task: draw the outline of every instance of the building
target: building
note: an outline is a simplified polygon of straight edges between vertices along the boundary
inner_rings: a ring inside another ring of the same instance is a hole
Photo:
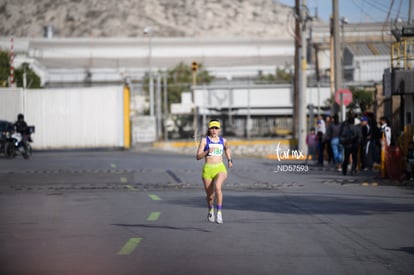
[[[410,35],[402,35],[397,37],[397,41],[393,43],[392,47],[391,66],[384,71],[384,94],[389,99],[386,108],[387,113],[393,115],[393,120],[398,122],[399,131],[403,131],[405,125],[413,125],[414,121],[414,54],[410,51],[414,45],[414,37],[411,33]],[[393,106],[397,100],[399,111],[395,116],[393,110]]]
[[[16,59],[16,64],[28,61],[40,76],[46,87],[86,86],[95,85],[111,85],[115,83],[121,83],[127,78],[134,82],[140,82],[145,74],[150,71],[155,72],[171,69],[181,62],[190,64],[194,61],[202,64],[216,78],[239,78],[255,76],[259,73],[274,73],[277,68],[293,64],[294,50],[292,39],[251,39],[233,38],[229,39],[203,38],[164,38],[150,37],[148,38],[138,38],[66,39],[56,38],[28,39],[27,46]]]
[[[204,68],[218,80],[212,87],[207,88],[215,93],[232,94],[235,100],[239,94],[235,94],[238,85],[247,85],[245,79],[252,79],[261,74],[274,74],[277,68],[292,70],[295,50],[293,38],[206,38],[202,37],[186,38],[163,38],[149,36],[140,38],[35,38],[15,39],[17,56],[15,60],[16,66],[27,61],[41,78],[45,87],[53,88],[103,86],[123,83],[127,80],[135,84],[136,89],[143,89],[139,84],[146,73],[169,70],[181,62],[191,65],[194,61],[203,64]],[[344,85],[355,85],[370,87],[382,82],[383,71],[390,66],[391,45],[393,40],[391,30],[385,29],[383,23],[355,24],[343,24],[341,26]],[[334,93],[331,51],[331,39],[329,25],[316,21],[312,26],[308,41],[308,64],[307,70],[308,84],[306,105],[312,103],[318,108]],[[260,92],[260,87],[252,87],[239,92],[245,95],[249,89],[252,93],[250,98],[261,98],[262,102],[253,102],[249,109],[249,116],[265,121],[268,117],[292,117],[293,101],[285,100],[292,97],[292,87],[282,88],[284,95],[279,95],[276,87],[273,93]],[[200,119],[204,116],[217,115],[217,110],[203,107],[202,101],[192,103],[198,104]],[[247,116],[246,106],[232,108],[232,113],[236,116]],[[10,49],[10,39],[0,39],[0,46],[4,49]],[[322,76],[320,83],[316,82],[315,77],[317,68]],[[309,99],[318,94],[324,97],[317,99]],[[318,49],[317,56],[314,50],[316,44]],[[183,108],[175,106],[181,113]],[[215,88],[221,85],[228,88]],[[319,67],[315,68],[317,58]]]

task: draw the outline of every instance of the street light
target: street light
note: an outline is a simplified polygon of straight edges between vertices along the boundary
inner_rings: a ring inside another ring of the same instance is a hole
[[[154,116],[154,89],[153,85],[152,66],[152,28],[148,26],[144,28],[144,35],[147,35],[148,37],[148,59],[149,79],[149,85],[150,103],[150,115],[153,116]]]

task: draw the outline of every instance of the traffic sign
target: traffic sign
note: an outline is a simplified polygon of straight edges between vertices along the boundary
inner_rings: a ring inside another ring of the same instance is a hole
[[[346,107],[347,106],[353,101],[353,97],[352,92],[348,89],[340,89],[335,92],[335,102],[339,105],[341,105],[341,94],[342,96],[343,103]]]

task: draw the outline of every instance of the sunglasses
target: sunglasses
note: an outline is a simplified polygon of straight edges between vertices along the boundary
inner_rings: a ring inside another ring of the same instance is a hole
[[[208,129],[213,129],[217,130],[221,128],[218,127],[212,127]]]

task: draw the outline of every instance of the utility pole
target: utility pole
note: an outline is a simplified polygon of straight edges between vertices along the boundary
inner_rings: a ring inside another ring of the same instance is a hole
[[[161,123],[162,123],[161,104],[161,76],[159,72],[156,76],[157,85],[156,90],[156,113],[157,135],[157,139],[161,139],[160,138],[162,134],[162,127]]]
[[[168,94],[167,80],[168,75],[167,71],[164,75],[163,73],[163,100],[164,112],[163,116],[164,132],[164,141],[168,141],[167,118],[168,119]]]
[[[302,0],[301,11],[301,36],[300,59],[300,67],[299,82],[300,84],[298,96],[299,98],[299,118],[298,149],[302,151],[302,152],[306,152],[306,131],[307,127],[306,98],[307,78],[306,73],[307,63],[306,56],[307,58],[306,49],[307,51],[306,42],[306,32],[307,28],[306,26],[308,18],[307,6],[306,5],[306,0]]]
[[[338,106],[335,102],[334,98],[335,94],[335,72],[334,51],[334,41],[333,36],[334,38],[333,16],[331,14],[330,21],[330,35],[329,39],[330,55],[330,86],[331,98],[333,99],[331,107],[331,114],[337,114],[338,112]]]
[[[317,105],[318,103],[317,111],[318,117],[320,114],[320,80],[319,63],[319,46],[318,44],[314,44],[315,58],[315,66],[317,85]]]
[[[151,27],[145,27],[144,32],[145,35],[148,35],[148,59],[149,79],[149,84],[150,104],[150,116],[154,116],[155,111],[154,110],[154,82],[152,72],[152,33],[153,31]]]
[[[197,83],[197,76],[198,68],[199,64],[195,61],[193,61],[192,64],[192,89],[193,109],[193,122],[194,136],[196,137],[198,134],[198,115],[197,106],[195,100],[195,90]]]
[[[334,47],[334,63],[335,85],[335,92],[342,88],[342,66],[341,57],[342,55],[340,51],[340,41],[339,18],[339,7],[338,0],[332,0],[333,14],[333,25]],[[343,97],[341,93],[340,100],[341,104],[340,105],[340,114],[341,121],[345,121],[345,107],[343,103]]]
[[[11,87],[15,87],[14,68],[14,60],[15,56],[14,49],[14,38],[12,37],[10,41],[10,59],[9,64],[10,62],[9,85]]]
[[[295,55],[294,66],[293,89],[293,130],[293,134],[297,141],[299,141],[299,85],[300,63],[299,50],[301,46],[300,44],[301,40],[300,39],[301,35],[300,30],[300,0],[295,0]]]

